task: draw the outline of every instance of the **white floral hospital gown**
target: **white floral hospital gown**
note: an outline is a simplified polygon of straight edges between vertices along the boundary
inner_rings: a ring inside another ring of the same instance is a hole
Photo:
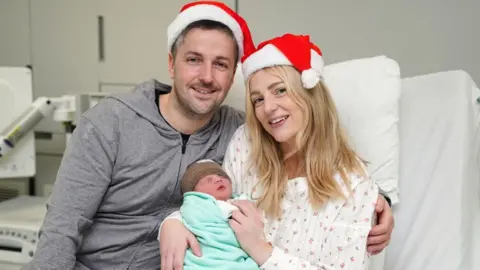
[[[309,269],[368,269],[367,237],[372,225],[372,219],[378,194],[378,188],[372,180],[355,175],[350,176],[353,193],[347,201],[343,200],[332,201],[317,211],[313,210],[308,201],[308,190],[306,178],[301,177],[290,180],[282,202],[282,218],[264,221],[266,238],[274,247],[272,255],[260,268],[265,270],[276,269],[280,270]],[[247,172],[248,144],[244,125],[237,130],[232,139],[227,150],[224,161],[224,168],[232,179],[234,193],[253,194],[256,198],[261,194],[259,190],[253,190],[256,178],[251,171]],[[347,195],[348,190],[339,176],[335,177]]]

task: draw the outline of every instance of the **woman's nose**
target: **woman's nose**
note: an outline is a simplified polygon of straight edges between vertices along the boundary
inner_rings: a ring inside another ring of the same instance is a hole
[[[274,99],[265,97],[264,100],[264,109],[267,114],[275,111],[278,107],[278,105]]]

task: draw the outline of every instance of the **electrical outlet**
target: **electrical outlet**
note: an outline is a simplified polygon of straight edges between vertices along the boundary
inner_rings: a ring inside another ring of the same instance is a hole
[[[43,187],[43,197],[50,197],[51,193],[52,193],[53,185],[54,184],[44,184]]]

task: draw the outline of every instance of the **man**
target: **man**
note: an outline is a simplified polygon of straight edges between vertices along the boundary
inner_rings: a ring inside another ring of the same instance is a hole
[[[36,254],[27,269],[158,269],[160,265],[159,247],[157,242],[158,226],[165,217],[179,208],[182,200],[178,179],[183,173],[187,165],[198,159],[213,159],[221,163],[229,140],[238,126],[244,122],[244,115],[229,107],[220,106],[232,85],[237,63],[244,51],[249,50],[254,46],[246,22],[224,4],[214,2],[203,1],[187,4],[168,29],[169,70],[173,83],[173,87],[152,80],[140,84],[131,92],[107,98],[83,115],[70,140],[60,167],[52,195],[47,205],[48,210],[41,231]],[[390,232],[386,232],[386,239],[390,238]]]

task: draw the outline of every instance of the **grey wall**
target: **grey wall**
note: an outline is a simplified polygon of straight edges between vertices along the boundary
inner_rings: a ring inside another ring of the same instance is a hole
[[[445,70],[458,69],[466,70],[480,85],[480,1],[471,0],[401,1],[358,1],[298,0],[293,1],[263,0],[259,1],[239,0],[239,12],[248,22],[252,30],[256,43],[273,36],[289,32],[310,34],[323,51],[327,63],[384,54],[398,61],[404,77]]]
[[[106,91],[111,92],[128,90],[134,83],[147,78],[167,79],[166,27],[186,0],[92,0],[84,1],[44,0],[0,0],[0,66],[17,66],[34,65],[33,82],[34,96],[57,96],[81,92]],[[299,0],[223,0],[231,7],[238,7],[238,11],[249,23],[256,43],[268,38],[288,32],[310,34],[315,42],[321,47],[327,64],[351,59],[384,54],[398,61],[404,77],[445,70],[464,69],[480,84],[480,32],[479,28],[480,0],[393,1],[367,0],[363,1]],[[65,144],[64,135],[60,124],[45,120],[39,125],[38,130],[53,132],[53,140],[37,140],[37,194],[43,194],[43,186],[54,182]],[[103,16],[105,21],[105,59],[99,62],[98,47],[97,15]]]

